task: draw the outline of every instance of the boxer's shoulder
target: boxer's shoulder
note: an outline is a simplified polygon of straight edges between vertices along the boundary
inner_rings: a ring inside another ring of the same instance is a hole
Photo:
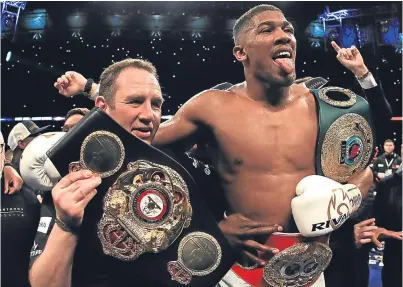
[[[293,84],[291,87],[291,93],[296,94],[294,95],[298,98],[303,98],[305,103],[307,104],[309,108],[316,109],[316,106],[314,97],[310,90],[305,86],[300,84]]]
[[[229,95],[233,93],[232,92],[228,90],[206,90],[202,92],[201,92],[192,98],[189,102],[192,106],[198,107],[201,106],[206,107],[210,107],[214,109],[221,106],[229,99]]]
[[[309,89],[305,86],[300,84],[293,84],[291,87],[291,92],[303,96],[307,96],[311,93]]]

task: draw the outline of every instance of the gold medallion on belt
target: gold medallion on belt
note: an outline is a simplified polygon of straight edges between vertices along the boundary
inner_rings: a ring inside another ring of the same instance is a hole
[[[367,121],[360,115],[352,113],[348,113],[340,117],[332,123],[325,135],[322,147],[321,163],[324,176],[339,182],[346,182],[352,175],[365,169],[370,160],[374,144],[373,133]]]
[[[122,173],[106,193],[103,206],[104,212],[98,226],[98,235],[102,245],[104,253],[124,261],[131,261],[136,259],[145,252],[157,253],[168,248],[178,237],[184,229],[190,225],[192,213],[187,185],[178,173],[171,168],[144,160],[139,160],[128,164],[126,171]]]
[[[305,286],[316,281],[329,264],[332,257],[332,252],[328,245],[318,242],[311,241],[307,242],[298,243],[290,247],[285,249],[271,258],[264,268],[263,278],[269,286],[300,287]]]

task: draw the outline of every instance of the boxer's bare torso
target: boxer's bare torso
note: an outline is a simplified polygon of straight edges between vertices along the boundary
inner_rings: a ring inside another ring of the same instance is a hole
[[[279,224],[287,231],[295,231],[288,228],[291,217],[291,201],[295,194],[295,188],[297,184],[303,177],[315,173],[314,166],[314,156],[317,131],[317,122],[315,101],[309,90],[301,85],[292,85],[288,98],[283,105],[275,107],[271,106],[265,101],[254,101],[246,92],[245,84],[240,84],[227,91],[210,91],[202,93],[191,100],[185,108],[187,115],[177,114],[173,122],[162,124],[155,139],[157,145],[183,139],[191,134],[196,134],[200,127],[205,126],[213,133],[213,144],[217,146],[218,151],[215,160],[215,166],[222,180],[222,185],[230,208],[229,212],[239,213],[253,220],[260,221],[270,224]],[[192,122],[194,126],[186,125],[186,121]]]

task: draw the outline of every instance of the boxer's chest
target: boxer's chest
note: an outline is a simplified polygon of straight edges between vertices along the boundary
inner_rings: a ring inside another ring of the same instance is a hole
[[[291,106],[281,111],[273,112],[262,109],[250,109],[240,108],[225,112],[224,120],[219,121],[219,125],[216,126],[214,132],[224,160],[234,171],[241,167],[263,172],[274,171],[275,173],[290,172],[297,170],[312,169],[314,164],[314,157],[317,134],[317,123],[316,110],[308,106],[304,101]]]

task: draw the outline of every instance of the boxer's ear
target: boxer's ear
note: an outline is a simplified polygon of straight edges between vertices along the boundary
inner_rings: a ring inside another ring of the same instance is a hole
[[[233,48],[233,54],[238,61],[243,62],[247,59],[247,58],[244,48],[241,46],[238,45]]]
[[[104,111],[106,111],[108,106],[106,102],[106,99],[102,96],[98,96],[95,101],[95,106],[103,110]]]

